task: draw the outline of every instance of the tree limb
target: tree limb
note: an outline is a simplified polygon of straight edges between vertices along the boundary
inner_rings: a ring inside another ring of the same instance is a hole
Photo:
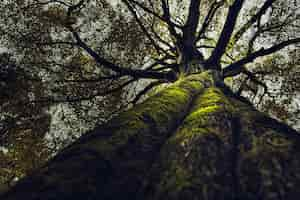
[[[165,20],[168,26],[168,29],[171,35],[172,35],[176,38],[180,38],[180,35],[176,32],[175,27],[172,23],[171,21],[171,17],[169,7],[166,1],[167,0],[161,0],[162,7],[163,13],[163,17]]]
[[[201,0],[192,0],[190,1],[189,12],[188,17],[183,29],[183,40],[185,41],[189,40],[190,42],[191,40],[193,44],[195,40],[197,27],[199,22],[200,14],[200,6]]]
[[[142,30],[146,36],[150,41],[150,42],[157,52],[159,54],[161,53],[159,52],[164,52],[165,54],[169,54],[166,51],[157,44],[156,43],[146,28],[143,24],[141,20],[139,18],[135,10],[130,4],[127,0],[123,0],[124,4],[126,5],[128,9],[131,13]]]
[[[148,85],[141,91],[137,94],[135,98],[131,101],[132,104],[136,104],[143,95],[144,95],[153,88],[158,85],[165,82],[166,81],[161,80],[157,80],[159,81],[152,82]]]
[[[118,66],[103,58],[97,53],[89,47],[86,43],[82,41],[79,35],[73,28],[69,27],[69,30],[72,32],[73,36],[77,42],[77,45],[83,49],[92,57],[93,57],[96,62],[104,67],[105,67],[119,74],[123,75],[127,75],[136,78],[144,78],[161,79],[165,79],[171,81],[173,81],[177,79],[175,74],[171,71],[167,72],[160,72],[143,70],[135,69],[131,69],[123,67]]]
[[[125,82],[119,86],[111,89],[110,90],[102,91],[102,90],[97,92],[97,93],[87,96],[73,97],[67,97],[59,99],[49,98],[46,97],[46,98],[30,101],[29,103],[34,103],[32,104],[41,103],[71,103],[83,101],[91,100],[99,96],[104,96],[120,91],[121,89],[137,80],[138,79],[133,78]]]
[[[210,11],[209,9],[208,13],[205,18],[203,23],[202,24],[200,31],[199,30],[198,35],[196,41],[200,40],[203,36],[203,35],[206,31],[211,21],[215,15],[217,10],[223,5],[225,1],[224,0],[220,1],[215,0],[211,6],[210,7]]]
[[[263,48],[257,51],[238,61],[232,64],[231,64],[224,68],[223,75],[225,77],[234,76],[239,74],[244,71],[244,65],[253,61],[257,58],[260,57],[268,55],[276,52],[288,46],[293,44],[300,43],[300,38],[295,38],[297,39],[293,39],[282,42],[271,47],[266,49]]]
[[[244,24],[234,35],[233,37],[233,41],[237,42],[241,37],[255,22],[259,22],[261,18],[272,5],[276,0],[266,0],[264,4],[256,14],[251,17],[249,21]]]
[[[142,9],[146,12],[154,16],[164,22],[169,23],[173,26],[179,28],[181,28],[181,26],[171,21],[168,22],[168,20],[162,16],[161,16],[157,13],[151,10],[139,2],[138,2],[134,0],[127,0],[127,1],[136,5]],[[123,1],[125,0],[121,0]]]
[[[217,43],[216,47],[207,61],[206,60],[206,65],[210,67],[215,67],[220,68],[219,63],[223,54],[224,54],[227,46],[229,42],[235,26],[238,15],[241,9],[244,2],[244,0],[235,0],[231,6],[229,8],[228,14],[223,28],[220,36]]]
[[[287,125],[275,119],[265,115],[263,115],[255,118],[255,122],[262,126],[266,128],[269,128],[273,130],[277,131],[281,134],[289,137],[294,139],[298,142],[300,142],[300,133],[299,133],[294,129]]]

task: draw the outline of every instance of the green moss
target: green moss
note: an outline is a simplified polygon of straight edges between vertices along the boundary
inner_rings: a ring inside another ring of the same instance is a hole
[[[199,120],[199,118],[207,116],[209,114],[214,113],[221,109],[222,107],[219,105],[212,105],[210,106],[206,106],[208,107],[201,108],[193,112],[188,116],[186,121],[192,121],[196,119]]]
[[[207,88],[202,95],[199,96],[195,102],[194,106],[192,110],[193,110],[186,118],[183,123],[185,127],[193,127],[192,130],[188,130],[191,132],[200,131],[199,134],[202,134],[205,127],[207,123],[207,120],[210,120],[210,118],[220,112],[226,111],[231,112],[233,111],[233,107],[227,99],[222,93],[219,89],[215,88]]]
[[[215,88],[209,88],[204,90],[194,102],[193,106],[189,115],[185,118],[183,123],[173,136],[168,141],[161,151],[161,157],[156,165],[158,173],[152,176],[157,178],[158,183],[154,183],[158,188],[153,192],[157,198],[151,198],[153,199],[216,199],[225,195],[231,195],[233,192],[232,185],[228,184],[227,180],[230,176],[232,164],[231,155],[234,139],[238,139],[238,168],[236,169],[239,174],[239,180],[242,190],[254,196],[260,191],[265,192],[261,194],[274,194],[282,187],[281,183],[289,184],[293,191],[298,191],[299,176],[294,176],[300,174],[299,165],[299,149],[289,138],[279,134],[275,131],[267,130],[256,123],[255,119],[264,115],[254,109],[249,105],[238,101],[234,102],[223,95],[219,89]],[[233,138],[234,129],[231,123],[232,116],[238,115],[241,125],[239,132],[239,138]],[[267,197],[264,199],[272,199]]]
[[[107,128],[112,134],[112,136],[103,140],[93,140],[87,144],[89,147],[96,148],[97,151],[106,152],[109,154],[121,146],[126,145],[131,137],[139,137],[138,139],[142,143],[147,143],[143,135],[149,136],[149,135],[158,133],[151,133],[153,130],[158,131],[162,138],[166,137],[171,128],[174,127],[178,120],[184,117],[194,97],[202,91],[204,87],[202,83],[210,80],[209,74],[202,74],[198,75],[194,75],[186,78],[182,78],[157,94],[149,98],[144,102],[127,111],[124,112],[117,117],[108,122]]]
[[[189,115],[184,120],[182,125],[168,141],[165,147],[162,151],[166,156],[162,158],[164,169],[164,174],[161,179],[160,185],[161,195],[167,191],[169,196],[178,195],[196,189],[205,193],[206,189],[206,181],[214,171],[212,167],[215,161],[208,158],[213,157],[216,152],[215,140],[221,140],[222,135],[218,136],[215,132],[213,123],[218,122],[218,120],[214,117],[219,117],[221,115],[229,114],[234,110],[231,104],[221,91],[218,88],[212,87],[204,90],[194,102]],[[205,162],[204,167],[198,171],[194,169],[199,163],[197,162]],[[207,155],[209,153],[201,152],[201,148],[209,150],[207,151],[213,155]],[[206,147],[197,146],[196,143],[199,144],[205,143]]]
[[[206,89],[202,95],[198,98],[197,99],[195,103],[195,107],[201,107],[211,106],[215,105],[226,106],[226,109],[231,110],[232,108],[230,103],[228,100],[220,90],[220,89],[213,87]]]
[[[137,176],[143,174],[147,169],[152,161],[149,152],[158,153],[162,144],[166,141],[169,136],[171,131],[175,129],[184,118],[190,109],[195,98],[203,91],[205,87],[203,83],[207,85],[212,84],[209,75],[196,75],[192,77],[182,78],[173,84],[160,91],[160,92],[148,98],[147,100],[131,109],[122,113],[118,116],[114,118],[104,125],[99,132],[99,137],[94,133],[96,135],[90,135],[78,145],[74,145],[69,151],[71,153],[77,149],[84,156],[84,148],[92,152],[98,156],[99,161],[108,162],[108,166],[113,165],[112,168],[116,168],[121,172],[127,173],[128,170],[134,169],[138,169]],[[170,174],[166,173],[166,181],[161,188],[172,191],[172,187],[179,191],[184,189],[190,187],[191,183],[188,169],[176,162],[170,172]],[[129,173],[128,176],[136,176]],[[76,168],[74,165],[70,167]],[[88,139],[93,136],[95,137]]]
[[[212,76],[210,72],[202,72],[204,73],[191,75],[190,76],[183,78],[179,78],[179,81],[178,79],[177,84],[180,86],[178,87],[184,88],[191,91],[198,91],[204,89],[205,87],[213,85],[214,80],[213,82]]]

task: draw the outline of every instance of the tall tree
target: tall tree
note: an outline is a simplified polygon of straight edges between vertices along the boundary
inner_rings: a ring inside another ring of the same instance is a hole
[[[60,102],[76,102],[85,101],[117,92],[129,85],[142,79],[152,80],[138,92],[129,102],[134,104],[158,85],[165,83],[169,84],[155,95],[97,127],[63,150],[38,171],[20,181],[16,186],[0,197],[4,199],[117,199],[121,198],[130,199],[295,199],[299,193],[297,186],[300,180],[299,135],[294,129],[256,110],[249,100],[241,95],[246,88],[250,88],[253,93],[271,94],[268,87],[269,81],[268,77],[282,69],[266,64],[268,59],[280,59],[273,55],[281,51],[282,55],[298,51],[299,38],[299,6],[297,1],[261,0],[248,2],[241,0],[224,1],[220,0],[208,1],[192,0],[188,2],[182,2],[163,0],[151,1],[123,0],[116,4],[110,4],[103,0],[58,1],[29,1],[24,4],[6,2],[4,8],[10,6],[17,11],[11,15],[12,19],[22,13],[25,20],[16,27],[6,23],[1,30],[7,38],[7,43],[24,56],[36,54],[41,56],[28,59],[33,67],[29,67],[30,74],[46,75],[36,67],[39,62],[58,79],[64,83],[60,98],[48,91],[48,98],[35,100],[29,103]],[[97,40],[97,29],[103,29],[101,33],[105,35],[105,26],[98,25],[96,20],[101,20],[101,11],[118,28],[111,27],[111,33]],[[299,66],[295,57],[288,57],[294,64],[288,64],[296,71]],[[21,59],[20,66],[28,66],[27,60]],[[225,82],[229,80],[235,83],[231,89]],[[91,74],[86,72],[89,67],[93,69]],[[124,45],[129,45],[128,49],[121,49]],[[114,47],[114,40],[120,40]],[[90,29],[92,36],[86,33]],[[139,41],[135,40],[131,37],[138,37]],[[78,85],[67,85],[71,82]],[[95,10],[99,12],[90,15]]]

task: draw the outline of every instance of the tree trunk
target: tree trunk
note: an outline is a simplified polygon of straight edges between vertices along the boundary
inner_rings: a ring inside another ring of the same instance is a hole
[[[226,97],[219,89],[211,87],[206,89],[197,99],[191,111],[175,134],[171,136],[161,150],[160,156],[154,163],[143,187],[140,194],[148,200],[169,199],[175,200],[180,199],[207,200],[218,199],[263,200],[276,200],[280,199],[287,200],[298,199],[300,194],[299,186],[300,182],[300,155],[299,136],[295,131],[258,111],[251,106],[230,97]]]
[[[132,199],[173,199],[199,200],[212,199],[271,199],[296,199],[300,194],[297,187],[300,183],[300,162],[299,135],[293,130],[257,111],[250,105],[240,101],[232,96],[223,93],[221,89],[214,86],[212,73],[206,72],[199,75],[194,75],[181,79],[149,99],[83,136],[80,140],[66,148],[47,164],[34,174],[22,180],[8,192],[2,195],[0,199],[7,200],[18,200],[22,199],[31,200],[39,199],[48,200],[89,199],[93,200]]]

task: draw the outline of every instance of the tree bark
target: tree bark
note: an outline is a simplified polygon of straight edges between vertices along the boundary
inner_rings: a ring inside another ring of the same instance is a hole
[[[125,112],[89,133],[54,157],[51,161],[34,174],[22,180],[13,188],[1,197],[0,199],[13,199],[17,200],[24,199],[28,200],[41,199],[45,200],[64,199],[125,199],[132,199],[135,195],[144,179],[146,173],[150,167],[164,142],[174,130],[178,127],[190,108],[193,100],[204,88],[212,85],[213,81],[209,73],[203,73],[203,74],[180,79],[178,81],[147,100],[143,103]]]
[[[121,114],[107,123],[88,133],[79,140],[65,149],[34,174],[22,180],[8,192],[0,196],[4,200],[35,200],[39,199],[48,200],[89,199],[93,200],[134,199],[158,200],[163,199],[175,200],[180,199],[190,200],[223,199],[261,199],[268,200],[283,199],[287,200],[298,199],[300,192],[297,187],[300,183],[300,154],[299,135],[293,130],[257,111],[250,105],[222,92],[220,88],[215,88],[212,73],[206,72],[199,75],[194,75],[181,79],[152,97],[148,98],[145,102]]]
[[[209,200],[216,199],[221,200],[226,199],[239,200],[273,200],[277,199],[292,200],[298,199],[300,194],[299,186],[300,180],[300,155],[299,136],[295,131],[291,131],[286,126],[256,110],[250,105],[224,95],[220,89],[211,87],[205,90],[203,94],[198,97],[191,111],[175,134],[171,136],[161,150],[160,156],[153,165],[140,194],[148,200],[169,200],[190,199]]]

